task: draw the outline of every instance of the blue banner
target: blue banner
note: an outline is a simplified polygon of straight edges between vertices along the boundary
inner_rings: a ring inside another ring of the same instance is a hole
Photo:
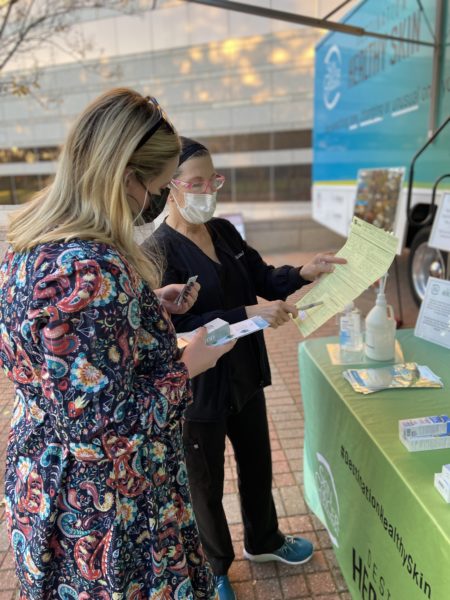
[[[433,56],[433,47],[418,45],[418,41],[432,42],[435,34],[436,4],[434,0],[422,0],[423,12],[417,0],[366,0],[347,16],[345,22],[369,30],[403,38],[403,41],[381,39],[365,36],[359,37],[338,33],[328,34],[316,48],[313,181],[317,184],[323,182],[354,182],[359,168],[395,167],[407,166],[418,149],[427,140],[429,120]],[[450,126],[440,139],[417,162],[416,183],[428,186],[440,175],[450,170]],[[450,113],[450,66],[446,60],[442,64],[438,126]]]

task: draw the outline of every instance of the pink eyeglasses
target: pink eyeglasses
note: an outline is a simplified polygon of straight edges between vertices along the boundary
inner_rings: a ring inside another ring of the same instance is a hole
[[[182,188],[185,191],[187,191],[194,193],[207,193],[208,189],[213,192],[217,191],[222,188],[225,182],[225,176],[217,174],[208,180],[204,180],[193,182],[187,182],[177,179],[172,179],[171,182],[176,189]]]

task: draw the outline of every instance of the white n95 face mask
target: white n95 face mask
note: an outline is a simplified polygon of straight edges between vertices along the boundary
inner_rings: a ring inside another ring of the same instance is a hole
[[[217,193],[215,192],[211,194],[195,194],[186,192],[184,195],[185,207],[179,207],[177,202],[177,204],[179,211],[183,218],[190,223],[195,224],[200,224],[205,223],[211,219],[216,209],[216,199]]]

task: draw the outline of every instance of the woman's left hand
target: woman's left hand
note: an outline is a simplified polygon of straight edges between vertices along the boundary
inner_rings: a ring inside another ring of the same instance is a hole
[[[315,281],[318,277],[324,273],[330,273],[335,269],[334,264],[345,264],[347,263],[346,259],[338,258],[332,253],[322,253],[317,255],[309,262],[304,265],[300,270],[300,276],[309,281]]]
[[[194,282],[184,296],[184,301],[180,304],[176,304],[176,300],[185,287],[185,284],[180,284],[170,284],[162,288],[155,290],[155,293],[162,304],[170,314],[184,314],[193,306],[197,299],[200,288],[200,284]]]

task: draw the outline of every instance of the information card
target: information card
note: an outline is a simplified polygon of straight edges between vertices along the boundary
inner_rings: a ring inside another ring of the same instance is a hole
[[[450,251],[450,194],[445,194],[442,199],[435,217],[428,245],[431,247],[446,251]]]
[[[415,329],[415,336],[425,340],[445,347],[450,349],[450,281],[431,277],[428,280],[424,299],[421,305]]]

